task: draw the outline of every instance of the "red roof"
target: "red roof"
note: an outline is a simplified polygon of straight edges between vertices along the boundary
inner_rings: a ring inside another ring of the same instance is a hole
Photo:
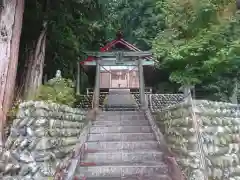
[[[136,52],[138,51],[142,51],[133,45],[124,40],[125,39],[119,38],[121,39],[116,39],[110,42],[104,46],[105,47],[100,48],[100,52],[106,52],[112,49],[113,46],[117,44],[121,44],[128,48],[128,49]],[[86,63],[84,62],[94,61],[95,59],[94,57],[90,56],[88,58],[83,61],[79,62],[82,64]],[[146,57],[146,59],[151,60],[152,60],[152,57]]]

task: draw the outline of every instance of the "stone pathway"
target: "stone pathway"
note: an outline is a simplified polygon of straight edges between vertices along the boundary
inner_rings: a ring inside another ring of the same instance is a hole
[[[163,161],[163,154],[160,150],[157,142],[148,121],[142,112],[134,111],[105,111],[100,114],[90,130],[86,144],[85,149],[84,157],[82,161],[75,171],[75,179],[84,180],[157,180],[170,180],[168,173],[168,167]]]
[[[112,110],[116,109],[121,110],[133,110],[137,108],[137,104],[132,94],[130,94],[130,89],[111,89],[110,88],[109,93],[106,98],[107,98],[105,102],[105,110]]]

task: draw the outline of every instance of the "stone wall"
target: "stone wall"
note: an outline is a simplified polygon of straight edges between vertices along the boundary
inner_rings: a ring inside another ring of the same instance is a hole
[[[84,127],[89,123],[86,119],[86,112],[82,110],[71,108],[67,106],[55,104],[49,104],[42,102],[27,102],[20,105],[19,111],[11,129],[10,135],[6,143],[4,151],[3,149],[1,155],[0,173],[5,176],[1,179],[32,179],[45,180],[54,175],[57,166],[61,165],[62,167],[70,157],[76,146],[79,145],[80,139],[79,141],[80,135]]]
[[[146,98],[148,102],[148,106],[151,110],[153,112],[158,111],[156,110],[162,109],[169,106],[182,102],[184,99],[184,95],[182,94],[146,94]],[[80,98],[79,103],[76,107],[88,110],[86,109],[91,109],[92,107],[92,101],[93,95],[81,95]],[[101,109],[104,105],[104,101],[106,97],[107,94],[100,94],[100,96],[99,101]],[[133,94],[133,96],[138,106],[140,107],[140,95],[138,94]]]
[[[150,108],[152,112],[155,112],[162,109],[179,103],[183,102],[184,98],[184,95],[182,94],[150,94],[149,97],[150,104]]]
[[[81,95],[79,100],[79,104],[77,106],[78,108],[85,109],[87,110],[92,108],[92,105],[93,95]],[[99,101],[99,105],[102,109],[104,103],[105,97],[106,99],[106,94],[100,94]]]
[[[207,174],[209,179],[220,180],[224,179],[231,180],[236,180],[240,179],[240,151],[239,153],[240,145],[240,107],[233,104],[207,101],[200,100],[202,101],[193,101],[191,104],[185,103],[178,104],[163,110],[158,113],[157,121],[160,128],[164,135],[168,145],[176,155],[178,163],[189,179],[197,179],[202,180],[201,172]],[[202,164],[203,169],[200,168]]]
[[[184,95],[182,94],[145,94],[146,98],[148,102],[148,107],[150,108],[151,112],[155,112],[162,109],[172,105],[177,104],[183,101],[184,99]],[[140,105],[140,96],[139,94],[135,94],[133,95],[138,105],[139,107]]]

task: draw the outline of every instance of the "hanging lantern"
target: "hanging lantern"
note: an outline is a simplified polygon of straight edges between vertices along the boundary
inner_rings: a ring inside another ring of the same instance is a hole
[[[240,0],[236,0],[236,6],[239,11],[240,9]]]

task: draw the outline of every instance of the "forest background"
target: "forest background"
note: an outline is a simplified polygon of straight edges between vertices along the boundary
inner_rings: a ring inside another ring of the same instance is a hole
[[[97,51],[108,42],[114,39],[116,32],[120,29],[123,33],[124,39],[135,45],[142,50],[149,50],[153,52],[156,63],[155,69],[162,75],[155,78],[154,90],[158,93],[176,93],[181,85],[195,85],[195,98],[223,101],[230,101],[232,96],[238,94],[238,90],[240,58],[240,15],[237,10],[235,0],[109,0],[61,0],[57,1],[45,0],[8,0],[0,2],[0,78],[1,82],[0,97],[0,118],[5,118],[14,102],[30,99],[35,95],[41,84],[54,77],[56,70],[61,69],[63,78],[72,79],[74,83],[76,79],[77,63],[86,57],[85,51]],[[83,73],[81,90],[82,94],[90,84],[87,76]]]

